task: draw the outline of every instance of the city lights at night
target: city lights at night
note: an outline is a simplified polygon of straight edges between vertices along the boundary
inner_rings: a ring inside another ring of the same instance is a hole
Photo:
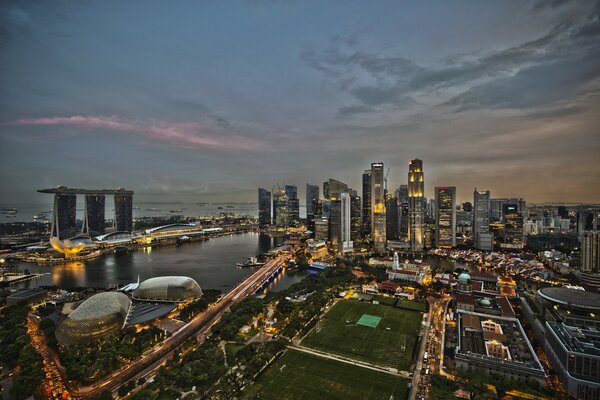
[[[146,2],[135,0],[91,2],[0,1],[0,282],[0,399],[127,400],[300,400],[311,399],[438,400],[443,399],[600,400],[600,2],[583,0],[460,1],[283,1],[261,0]]]

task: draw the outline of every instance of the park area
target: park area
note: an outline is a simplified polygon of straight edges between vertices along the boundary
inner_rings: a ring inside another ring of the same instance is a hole
[[[280,400],[302,400],[306,399],[317,400],[341,399],[345,400],[374,399],[406,399],[408,391],[407,386],[409,381],[398,376],[304,353],[297,350],[289,349],[286,353],[263,373],[254,384],[244,390],[242,398],[247,399]]]
[[[423,314],[418,311],[402,307],[349,300],[340,300],[332,307],[302,341],[301,345],[307,347],[360,361],[393,368],[400,370],[409,371],[414,360],[419,331]]]

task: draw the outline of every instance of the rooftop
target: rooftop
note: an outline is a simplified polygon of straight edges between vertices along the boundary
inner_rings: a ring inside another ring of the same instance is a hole
[[[600,311],[600,294],[586,291],[561,287],[549,287],[540,289],[538,293],[541,297],[551,302],[582,309]]]
[[[542,367],[526,337],[520,323],[516,318],[512,318],[468,312],[459,311],[459,343],[458,352],[464,355],[505,363],[512,363],[517,366],[543,371]],[[504,359],[495,357],[487,354],[486,343],[492,341],[498,342],[507,347],[511,355],[511,359]],[[501,331],[495,331],[487,329],[483,326],[491,325],[499,326]]]
[[[583,353],[591,355],[600,356],[600,331],[592,330],[568,326],[562,323],[547,322],[547,324],[554,334],[558,337],[560,341],[569,351],[574,352]]]

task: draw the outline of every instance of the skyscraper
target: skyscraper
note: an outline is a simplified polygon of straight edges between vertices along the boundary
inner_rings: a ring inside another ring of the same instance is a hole
[[[351,196],[347,193],[342,193],[341,196],[341,253],[351,252],[353,249],[352,233],[351,224],[352,213],[351,208]]]
[[[518,249],[522,249],[524,246],[524,234],[523,213],[519,212],[519,204],[504,204],[502,210],[504,222],[504,247]]]
[[[128,194],[115,194],[114,198],[115,208],[115,226],[117,231],[124,231],[131,232],[133,229],[133,196]]]
[[[329,180],[323,183],[323,194],[325,199],[339,198],[341,193],[346,191],[348,189],[348,185],[340,181],[330,178]]]
[[[293,185],[285,185],[285,194],[287,198],[288,216],[288,225],[296,225],[299,221],[299,200],[297,194],[297,186]]]
[[[105,232],[105,196],[100,194],[85,194],[85,200],[84,217],[82,229],[82,233],[92,236],[102,234]]]
[[[474,246],[478,249],[491,251],[493,246],[493,237],[492,237],[489,229],[490,219],[490,191],[479,191],[475,188],[474,192],[473,213],[473,232]]]
[[[58,237],[62,239],[74,236],[76,233],[76,194],[55,194],[54,200],[53,219],[51,229],[51,237]]]
[[[386,236],[387,240],[398,240],[399,236],[399,202],[397,197],[387,193],[386,198]]]
[[[285,193],[288,198],[288,199],[293,198],[297,198],[297,186],[293,185],[285,185]]]
[[[581,247],[581,272],[600,274],[600,231],[594,230],[584,231],[580,237]]]
[[[435,187],[435,241],[436,247],[456,247],[456,187]]]
[[[306,207],[307,219],[310,215],[314,216],[314,212],[313,203],[314,201],[319,199],[319,186],[317,185],[312,185],[308,183],[306,185]]]
[[[265,189],[259,187],[258,192],[258,210],[259,226],[263,227],[271,224],[271,192]]]
[[[355,242],[361,239],[362,233],[362,214],[361,216],[362,204],[361,197],[357,195],[356,191],[353,192],[351,199],[351,241]]]
[[[371,233],[371,170],[365,170],[362,176],[362,205],[362,234],[364,238],[369,237]]]
[[[408,183],[409,209],[408,208],[409,230],[409,235],[410,247],[412,251],[420,251],[423,249],[424,237],[424,220],[425,216],[424,209],[424,177],[422,160],[418,159],[414,159],[409,162]]]
[[[284,228],[289,226],[288,198],[284,189],[280,187],[276,187],[272,189],[273,209],[273,223],[279,228]]]
[[[402,240],[406,240],[408,237],[408,185],[400,185],[398,192],[398,199],[399,205],[398,216],[399,220],[398,224],[399,238]]]
[[[371,164],[371,200],[371,237],[373,241],[375,249],[379,251],[384,251],[386,244],[386,219],[384,178],[384,164],[381,162]]]

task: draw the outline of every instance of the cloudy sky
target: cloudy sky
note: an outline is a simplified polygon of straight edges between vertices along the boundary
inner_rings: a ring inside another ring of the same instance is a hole
[[[361,174],[372,162],[383,161],[390,169],[388,181],[391,189],[406,182],[409,158],[424,159],[426,195],[431,196],[435,185],[456,185],[459,199],[471,199],[473,187],[491,190],[494,197],[521,196],[530,201],[600,202],[600,6],[595,1],[459,1],[455,2],[279,1],[150,1],[55,2],[50,1],[1,1],[0,7],[0,203],[40,200],[34,189],[63,185],[88,188],[123,187],[133,189],[142,201],[255,201],[257,186],[271,188],[276,182],[298,184],[303,198],[305,182],[320,183],[331,176],[359,189]]]

